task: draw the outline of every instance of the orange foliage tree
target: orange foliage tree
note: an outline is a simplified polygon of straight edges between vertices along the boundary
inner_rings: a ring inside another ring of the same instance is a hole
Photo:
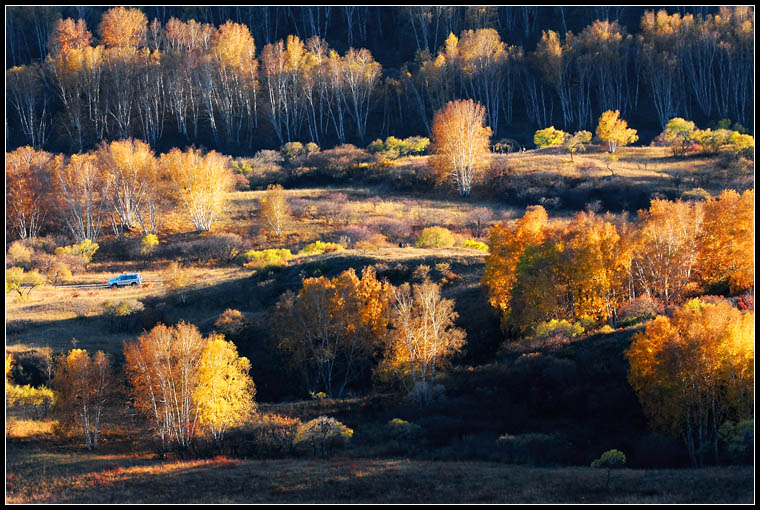
[[[387,337],[385,357],[379,368],[380,372],[389,374],[401,381],[404,387],[422,402],[429,400],[433,395],[436,375],[447,363],[453,355],[461,350],[466,340],[466,333],[453,325],[458,315],[454,310],[454,300],[441,298],[439,285],[426,279],[424,282],[411,286],[407,283],[393,290],[392,309],[392,324],[393,328]]]
[[[708,451],[712,448],[716,463],[718,459],[718,428],[726,419],[737,420],[751,417],[753,413],[754,369],[754,312],[742,313],[723,298],[709,301],[693,299],[675,311],[672,317],[659,316],[642,332],[637,334],[626,355],[630,363],[629,380],[654,427],[681,436],[685,441],[693,466],[701,466]]]
[[[698,246],[697,240],[702,230],[703,216],[703,204],[678,201],[674,202],[656,199],[651,202],[649,210],[639,210],[639,223],[634,242],[631,267],[633,278],[641,289],[648,295],[662,300],[665,305],[681,302],[693,278],[693,272],[697,264]]]
[[[86,22],[82,19],[74,20],[70,18],[56,20],[53,26],[53,31],[48,42],[50,53],[55,54],[66,52],[72,49],[82,49],[90,45],[92,41],[92,35],[87,28]]]
[[[443,110],[437,112],[434,118],[432,130],[432,141],[434,148],[433,166],[440,181],[452,178],[461,196],[469,196],[473,182],[488,164],[490,157],[489,143],[492,132],[490,128],[484,125],[486,112],[484,107],[471,100],[450,101]]]
[[[278,301],[274,329],[280,340],[280,347],[294,354],[293,361],[301,364],[307,376],[310,392],[323,391],[331,396],[341,396],[347,386],[370,362],[374,353],[381,348],[381,342],[389,320],[389,308],[390,284],[377,280],[374,270],[368,266],[359,279],[352,268],[332,279],[324,277],[303,279],[303,288],[296,294],[288,290]]]
[[[131,388],[131,396],[135,407],[149,419],[163,451],[175,445],[181,449],[187,448],[195,436],[198,424],[199,406],[193,397],[198,381],[198,367],[206,342],[195,326],[182,322],[172,327],[159,324],[133,341],[124,343],[125,369],[127,380]]]
[[[115,47],[122,48],[127,47],[136,48],[145,44],[147,29],[147,17],[143,12],[135,8],[114,7],[103,14],[99,27],[99,31],[103,44],[109,47]]]
[[[97,447],[101,420],[104,407],[115,390],[111,364],[108,355],[99,350],[92,359],[86,350],[74,349],[67,354],[61,354],[57,357],[55,375],[51,383],[56,395],[53,411],[63,429],[79,428],[83,434],[87,449],[91,450]]]
[[[52,205],[48,191],[50,184],[50,172],[53,160],[53,156],[49,153],[42,151],[38,151],[31,147],[25,146],[6,154],[6,218],[8,223],[19,237],[23,239],[37,236]]]
[[[513,289],[517,282],[516,268],[519,260],[527,246],[541,244],[546,236],[545,230],[548,224],[548,216],[544,208],[540,206],[530,206],[526,211],[525,215],[512,226],[505,223],[492,225],[489,234],[489,243],[490,252],[486,257],[486,266],[482,283],[487,289],[489,302],[493,308],[501,314],[503,326],[508,324],[511,313],[511,301]]]
[[[697,272],[700,280],[706,287],[717,284],[728,284],[729,290],[734,295],[754,287],[754,190],[748,190],[740,194],[732,190],[724,190],[718,198],[711,197],[704,204],[704,221],[702,230],[698,240],[699,260]]]

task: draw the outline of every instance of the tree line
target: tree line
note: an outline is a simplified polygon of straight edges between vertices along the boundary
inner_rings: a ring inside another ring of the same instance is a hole
[[[88,150],[104,140],[138,137],[153,145],[200,144],[229,152],[295,141],[310,141],[322,146],[350,142],[363,145],[379,135],[432,133],[431,118],[449,101],[468,98],[485,106],[488,124],[499,139],[516,130],[554,125],[569,131],[588,130],[602,112],[612,110],[659,121],[659,130],[674,116],[708,121],[726,117],[745,125],[752,125],[754,11],[749,7],[720,8],[719,12],[690,13],[645,11],[635,35],[609,16],[583,25],[579,31],[534,29],[535,43],[520,36],[517,19],[536,20],[530,11],[468,8],[455,15],[456,8],[419,7],[399,9],[395,14],[412,26],[417,50],[414,58],[390,67],[376,59],[382,47],[373,44],[374,52],[355,43],[367,43],[368,8],[304,8],[289,26],[298,28],[293,34],[261,36],[264,18],[241,19],[243,10],[224,18],[185,14],[149,18],[155,9],[109,8],[99,17],[62,18],[59,11],[13,10],[17,24],[22,14],[30,17],[42,45],[41,58],[6,70],[7,106],[19,134],[10,143],[73,152]],[[347,45],[327,40],[327,23],[337,24],[337,10],[345,19]]]

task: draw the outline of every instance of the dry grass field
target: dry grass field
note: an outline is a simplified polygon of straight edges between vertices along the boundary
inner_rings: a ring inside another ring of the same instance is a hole
[[[152,459],[132,454],[94,454],[52,451],[46,448],[9,445],[6,473],[6,503],[37,503],[84,504],[124,503],[162,504],[287,503],[338,504],[361,503],[453,504],[474,503],[596,503],[631,504],[753,503],[753,472],[751,467],[709,468],[698,470],[618,470],[613,472],[607,487],[605,470],[586,468],[536,468],[485,462],[447,462],[389,458],[357,458],[338,456],[327,459],[300,459],[245,460],[222,457],[184,461]]]

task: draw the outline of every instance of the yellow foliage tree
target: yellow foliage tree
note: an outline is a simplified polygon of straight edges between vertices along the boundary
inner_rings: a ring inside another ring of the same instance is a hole
[[[79,428],[83,434],[87,449],[91,450],[97,447],[103,410],[114,390],[114,384],[110,360],[106,354],[99,350],[92,359],[86,350],[74,349],[67,354],[60,354],[56,360],[56,372],[51,384],[56,393],[53,411],[63,429]]]
[[[213,335],[208,340],[201,354],[198,370],[197,384],[192,397],[198,404],[199,425],[211,432],[216,441],[221,441],[226,431],[230,428],[245,422],[255,410],[255,386],[249,374],[251,366],[247,358],[238,356],[237,350],[233,342],[225,341],[223,335]]]
[[[724,299],[706,301],[694,299],[677,309],[672,318],[660,315],[642,332],[637,334],[626,355],[630,363],[629,380],[654,427],[684,438],[693,466],[701,466],[710,447],[718,462],[718,428],[727,419],[736,420],[752,416],[754,383],[754,312],[742,313]]]
[[[624,296],[624,287],[629,268],[629,256],[615,225],[590,212],[582,212],[577,214],[565,229],[562,235],[563,255],[562,269],[566,278],[573,320],[607,321],[614,318],[616,309]]]
[[[469,196],[473,183],[483,169],[487,167],[490,156],[489,144],[492,133],[490,127],[484,125],[486,113],[485,108],[472,100],[458,100],[447,103],[445,107],[434,115],[432,130],[432,141],[434,148],[434,156],[433,165],[440,180],[452,178],[461,196]]]
[[[174,147],[169,153],[161,154],[160,163],[164,171],[173,185],[172,190],[186,210],[197,232],[209,231],[215,219],[223,206],[226,194],[232,185],[232,175],[228,165],[228,158],[214,151],[203,155],[200,149],[188,149],[185,153]]]
[[[393,374],[417,399],[423,402],[432,398],[437,374],[447,363],[452,355],[460,351],[466,340],[466,333],[453,325],[458,315],[454,310],[454,300],[441,298],[439,285],[426,279],[422,283],[411,286],[407,282],[393,291],[392,332],[387,336],[386,353],[379,371]]]
[[[618,118],[620,114],[619,110],[612,111],[608,110],[601,115],[596,131],[597,136],[602,140],[608,143],[609,152],[614,153],[618,146],[624,146],[638,141],[637,130],[628,128],[627,121]]]
[[[281,236],[284,228],[290,218],[290,211],[285,191],[281,185],[270,185],[267,189],[266,194],[260,201],[259,214],[264,224],[279,237]]]

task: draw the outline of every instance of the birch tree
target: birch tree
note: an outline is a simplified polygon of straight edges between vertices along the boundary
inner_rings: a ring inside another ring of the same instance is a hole
[[[460,196],[469,196],[473,182],[477,178],[480,171],[487,166],[490,155],[490,137],[492,133],[490,127],[484,125],[486,114],[485,108],[471,100],[459,100],[448,103],[444,109],[436,113],[433,123],[434,168],[440,179],[453,179]]]

